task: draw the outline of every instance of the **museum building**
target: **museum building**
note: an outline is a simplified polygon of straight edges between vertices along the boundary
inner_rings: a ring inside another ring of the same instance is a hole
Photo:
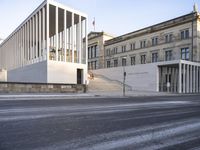
[[[120,36],[105,41],[104,46],[104,63],[104,67],[96,70],[92,70],[94,74],[104,75],[108,79],[123,82],[124,77],[123,76],[124,69],[126,73],[126,85],[131,86],[133,90],[148,91],[173,92],[184,93],[195,93],[200,92],[200,21],[200,14],[198,13],[197,6],[194,6],[194,10],[190,13],[164,22],[154,25]]]
[[[1,81],[15,82],[46,83],[77,84],[85,84],[87,80],[87,19],[87,15],[81,12],[52,0],[45,0],[33,13],[29,15],[27,19],[18,26],[16,30],[11,33],[0,45],[0,61],[1,77]],[[82,42],[86,39],[85,43]]]

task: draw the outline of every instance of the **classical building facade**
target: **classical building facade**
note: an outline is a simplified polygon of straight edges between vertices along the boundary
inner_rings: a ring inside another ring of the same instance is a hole
[[[12,82],[56,83],[77,84],[84,84],[87,79],[87,42],[83,45],[83,39],[86,38],[87,40],[87,15],[81,12],[68,7],[57,2],[52,0],[46,0],[23,22],[18,27],[10,36],[1,43],[0,48],[0,69],[7,70],[7,81]]]
[[[153,63],[163,61],[179,60],[179,59],[191,61],[198,62],[200,61],[200,47],[199,42],[200,44],[199,33],[200,29],[199,28],[199,13],[194,12],[162,23],[145,28],[137,31],[120,36],[107,41],[105,41],[105,67],[107,68],[112,67],[132,65],[140,64]]]
[[[90,32],[88,35],[88,69],[90,70],[94,70],[102,68],[104,68],[104,59],[105,53],[104,55],[105,50],[104,49],[104,45],[105,41],[113,38],[113,36],[106,33],[102,31],[103,32]]]
[[[157,24],[137,31],[133,32],[105,41],[104,48],[105,52],[104,63],[104,69],[95,72],[104,74],[108,77],[115,80],[122,80],[122,75],[119,68],[126,68],[128,82],[126,83],[130,85],[136,90],[139,89],[144,90],[163,91],[185,93],[200,92],[200,70],[199,66],[200,56],[200,15],[195,8],[195,10],[192,13]]]

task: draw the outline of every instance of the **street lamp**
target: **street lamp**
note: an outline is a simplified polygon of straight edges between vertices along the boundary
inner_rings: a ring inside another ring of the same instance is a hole
[[[126,57],[123,57],[122,59],[123,73],[123,95],[125,98],[125,87],[126,73],[125,69],[126,63]]]

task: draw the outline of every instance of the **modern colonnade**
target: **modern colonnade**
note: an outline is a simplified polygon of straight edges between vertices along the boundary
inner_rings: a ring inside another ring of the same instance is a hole
[[[200,64],[198,63],[191,62],[187,62],[185,63],[180,63],[179,66],[180,70],[179,75],[179,87],[182,87],[180,88],[179,89],[179,93],[199,93],[200,91]]]
[[[164,92],[186,93],[199,93],[200,91],[200,64],[198,63],[188,61],[180,60],[179,64],[175,64],[165,65],[158,66],[159,74],[159,91]]]
[[[10,70],[18,68],[35,63],[46,60],[59,61],[75,63],[79,63],[86,64],[87,60],[86,58],[87,54],[87,16],[82,13],[67,7],[52,0],[45,0],[16,30],[0,45],[0,68]],[[85,40],[86,44],[83,44],[83,40]]]

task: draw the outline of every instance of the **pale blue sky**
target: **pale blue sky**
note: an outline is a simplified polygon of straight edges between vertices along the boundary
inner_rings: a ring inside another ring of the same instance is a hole
[[[89,18],[89,31],[93,30],[92,23],[94,16],[96,19],[96,31],[104,31],[110,33],[114,35],[120,35],[140,29],[176,17],[189,13],[193,10],[193,4],[196,2],[200,8],[200,0],[55,0],[64,4],[79,10],[83,12],[88,14]],[[0,25],[0,38],[6,38],[34,9],[44,0],[0,0],[0,16],[1,20]]]

